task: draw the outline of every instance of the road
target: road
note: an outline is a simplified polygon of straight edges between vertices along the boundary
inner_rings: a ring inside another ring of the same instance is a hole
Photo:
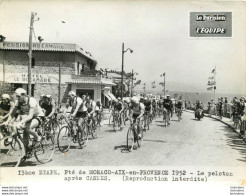
[[[177,121],[176,115],[171,120],[171,125],[165,128],[160,117],[156,119],[151,125],[151,129],[144,134],[144,139],[142,147],[129,153],[126,149],[126,137],[129,124],[126,125],[122,131],[114,132],[111,125],[104,124],[97,139],[93,139],[89,140],[85,148],[79,149],[75,143],[65,155],[58,150],[56,151],[51,162],[42,165],[38,164],[34,158],[29,159],[23,166],[127,166],[213,166],[245,166],[246,160],[246,144],[233,131],[224,124],[213,119],[205,117],[200,121],[195,120],[193,113],[184,112],[181,121]]]

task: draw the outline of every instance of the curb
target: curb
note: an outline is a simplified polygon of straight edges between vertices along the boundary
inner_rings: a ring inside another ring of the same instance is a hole
[[[229,127],[231,127],[229,128],[233,130],[233,132],[234,132],[241,138],[242,138],[243,141],[246,142],[246,138],[241,136],[240,134],[233,126],[226,122],[217,118],[217,117],[212,116],[208,116],[208,114],[204,114],[205,117],[212,118],[216,120],[221,122]],[[188,110],[183,110],[190,113],[194,113],[194,111]]]

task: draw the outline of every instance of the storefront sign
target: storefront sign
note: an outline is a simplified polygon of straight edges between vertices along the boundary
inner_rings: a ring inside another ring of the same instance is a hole
[[[32,45],[32,49],[35,50],[52,50],[50,51],[57,50],[67,50],[65,49],[71,50],[75,50],[76,45],[74,44],[70,44],[52,43],[33,43]],[[25,42],[4,42],[0,44],[0,49],[15,49],[28,50],[29,48],[29,43]]]
[[[38,83],[54,84],[58,84],[59,82],[59,75],[57,74],[39,74],[33,73],[31,79],[33,84]],[[5,81],[11,83],[21,83],[23,84],[28,83],[28,74],[26,73],[6,73],[5,76]],[[62,75],[62,83],[65,83],[70,77],[71,79],[71,75]],[[1,76],[1,81],[2,79],[2,74]]]

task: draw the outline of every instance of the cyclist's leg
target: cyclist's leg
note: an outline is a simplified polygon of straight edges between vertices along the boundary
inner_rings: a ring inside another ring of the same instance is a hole
[[[124,112],[120,113],[119,118],[120,122],[119,120],[120,124],[120,128],[122,131],[123,127],[123,113]]]
[[[40,141],[41,137],[39,136],[38,135],[35,131],[35,127],[36,128],[40,125],[41,121],[39,119],[35,118],[33,119],[29,122],[26,123],[26,128],[24,130],[26,133],[31,135],[35,138],[33,139],[36,140]]]

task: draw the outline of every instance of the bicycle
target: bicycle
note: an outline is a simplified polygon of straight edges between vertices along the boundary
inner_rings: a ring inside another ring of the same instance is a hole
[[[55,146],[54,137],[51,132],[47,131],[44,130],[44,127],[42,123],[41,125],[34,130],[38,133],[37,134],[42,137],[40,141],[37,145],[37,143],[29,134],[29,140],[32,142],[30,146],[25,144],[22,137],[23,131],[23,129],[14,128],[16,132],[13,135],[5,137],[1,142],[1,150],[0,157],[1,155],[0,162],[0,166],[15,167],[19,166],[22,163],[26,160],[30,158],[34,155],[37,161],[42,164],[46,163],[52,160],[53,155],[55,150]],[[7,126],[10,127],[15,127],[15,125],[11,126]]]
[[[71,142],[75,143],[78,142],[81,148],[86,145],[87,141],[88,141],[88,137],[86,131],[85,133],[83,128],[79,129],[78,124],[78,118],[71,118],[63,117],[66,123],[60,130],[58,134],[57,141],[58,147],[60,151],[64,153],[68,151],[70,148]]]
[[[146,129],[146,126],[149,131],[149,127],[151,123],[151,115],[149,111],[147,111],[146,113],[145,111],[144,118],[144,129]]]
[[[182,110],[179,108],[177,108],[177,113],[178,121],[182,120],[181,119]]]
[[[120,113],[116,111],[113,113],[113,128],[115,132],[119,129],[120,129],[121,124],[121,120]]]
[[[163,119],[165,127],[168,127],[166,126],[170,125],[170,111],[168,111],[168,110],[164,108],[163,111]]]
[[[89,135],[93,136],[91,137],[95,139],[97,138],[100,131],[100,126],[97,126],[95,120],[94,122],[92,117],[90,117],[86,116],[84,119],[83,123],[82,124],[82,128],[84,132],[85,132],[87,137],[89,136],[87,135]]]
[[[135,143],[137,143],[137,146],[140,148],[142,144],[143,138],[143,130],[140,124],[140,132],[139,132],[141,136],[141,138],[139,137],[138,132],[138,126],[140,122],[140,119],[133,120],[132,118],[130,126],[127,133],[127,148],[129,152],[131,152],[133,148]]]

